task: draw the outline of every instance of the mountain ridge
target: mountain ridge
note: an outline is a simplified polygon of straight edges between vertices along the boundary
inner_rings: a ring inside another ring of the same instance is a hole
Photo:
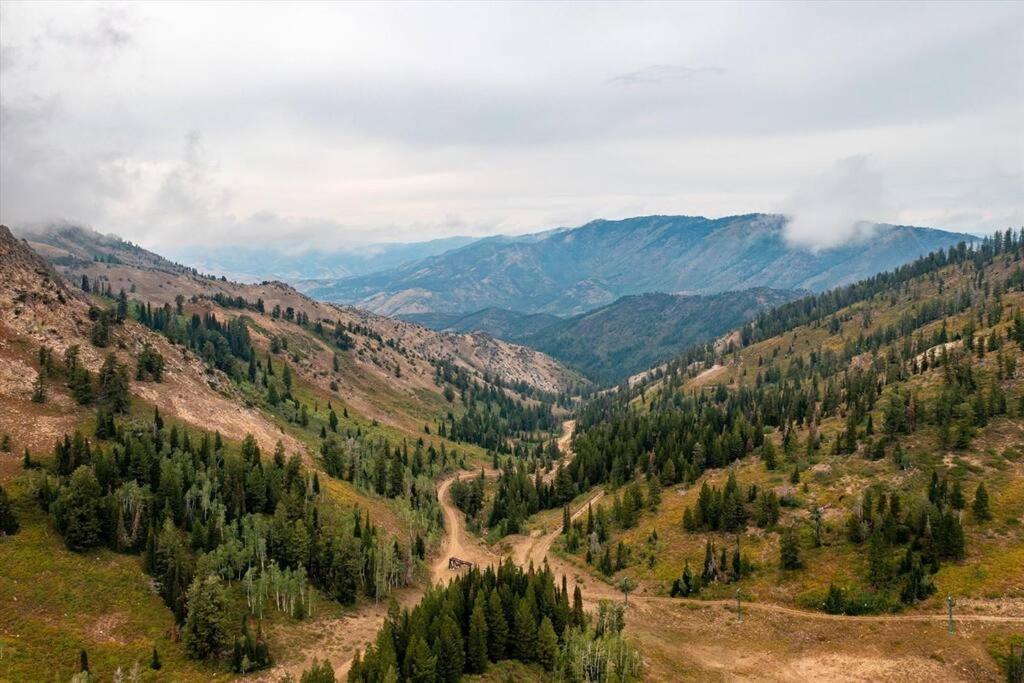
[[[525,313],[492,307],[463,316],[439,314],[408,315],[403,318],[444,330],[463,333],[481,331],[497,338],[537,349],[577,369],[592,380],[607,383],[616,383],[667,360],[694,344],[711,340],[737,327],[762,311],[800,297],[806,292],[755,287],[750,289],[709,295],[689,295],[655,292],[624,296],[611,303],[581,314],[564,318],[542,313]]]
[[[619,220],[595,220],[577,228],[549,230],[538,239],[483,240],[391,270],[355,277],[309,284],[304,290],[315,298],[358,305],[384,314],[469,313],[490,307],[558,315],[575,315],[609,303],[622,296],[652,292],[679,294],[708,294],[757,286],[820,291],[885,270],[942,247],[976,239],[970,235],[907,226],[875,225],[864,238],[836,248],[813,251],[789,245],[784,234],[786,218],[771,214],[749,214],[711,219],[691,216],[644,216]]]

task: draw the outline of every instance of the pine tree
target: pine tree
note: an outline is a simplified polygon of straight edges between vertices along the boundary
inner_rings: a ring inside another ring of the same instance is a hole
[[[457,683],[463,672],[464,664],[464,645],[461,632],[451,613],[447,613],[442,617],[440,629],[435,643],[436,653],[436,675],[439,683]]]
[[[87,405],[93,401],[93,392],[91,374],[83,367],[76,364],[70,372],[68,381],[68,385],[76,402],[80,405]]]
[[[424,639],[418,634],[413,636],[407,648],[403,668],[407,680],[411,683],[434,683],[436,676],[437,662],[436,658],[431,652]]]
[[[0,486],[0,536],[7,535],[12,535],[18,532],[20,525],[6,492],[2,486]]]
[[[761,456],[768,470],[774,470],[777,466],[777,460],[776,451],[774,445],[770,439],[766,438],[761,449]]]
[[[330,663],[326,658],[321,662],[314,658],[310,669],[303,672],[300,679],[300,683],[335,683],[336,679],[333,668]],[[353,661],[353,668],[356,668],[357,663],[355,659]]]
[[[782,535],[780,542],[780,566],[784,569],[798,569],[801,565],[799,554],[799,543],[797,535],[794,529],[790,528]]]
[[[99,399],[106,404],[115,413],[127,413],[130,404],[128,376],[124,366],[118,363],[114,354],[110,353],[106,357],[98,375]]]
[[[482,673],[486,670],[488,663],[488,632],[484,593],[480,591],[477,595],[470,619],[467,642],[466,661],[466,670],[470,673]]]
[[[182,633],[187,653],[193,658],[205,659],[215,655],[227,645],[227,636],[225,620],[226,600],[224,588],[219,579],[214,576],[197,577],[188,589],[187,604],[187,615]]]
[[[987,491],[983,482],[980,482],[976,490],[972,508],[975,519],[979,521],[987,521],[991,519],[991,513],[989,507],[989,501]]]
[[[33,385],[33,391],[31,399],[33,402],[41,404],[45,402],[46,395],[45,390],[45,384],[43,380],[43,374],[41,371],[37,376],[37,377]]]
[[[520,601],[514,616],[514,623],[512,637],[512,642],[515,658],[525,662],[533,661],[536,654],[537,638],[537,625],[527,600],[524,596]]]
[[[550,618],[545,616],[542,621],[537,636],[537,644],[536,659],[546,671],[551,671],[554,669],[557,659],[558,651],[558,641]]]
[[[490,660],[496,662],[505,658],[506,654],[506,643],[508,636],[508,627],[498,590],[495,588],[490,591],[487,604],[487,619],[488,653]]]
[[[161,660],[156,646],[154,645],[152,651],[151,660],[149,665],[151,670],[160,670],[162,666]]]
[[[585,624],[586,618],[583,607],[582,594],[579,584],[574,587],[572,617],[572,624],[581,627]]]
[[[61,530],[66,544],[72,550],[79,551],[99,545],[102,539],[101,511],[102,507],[102,490],[91,468],[83,465],[75,469],[67,488],[63,490],[58,500],[58,526]]]
[[[961,484],[962,483],[958,480],[954,482],[954,484],[950,496],[950,505],[956,510],[961,510],[965,507],[966,503]]]

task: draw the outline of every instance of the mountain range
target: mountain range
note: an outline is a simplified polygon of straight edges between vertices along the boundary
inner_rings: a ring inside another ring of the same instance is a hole
[[[440,313],[470,313],[493,307],[532,313],[576,315],[610,303],[622,296],[652,292],[707,294],[758,287],[819,291],[858,280],[948,245],[976,239],[969,235],[916,227],[876,224],[860,238],[835,248],[811,250],[791,245],[785,235],[786,218],[780,215],[752,214],[713,219],[682,216],[649,216],[617,220],[596,220],[574,229],[558,229],[518,238],[491,237],[394,268],[359,276],[302,283],[301,290],[317,299],[354,304],[385,315]]]
[[[592,380],[604,383],[615,383],[665,361],[690,346],[713,338],[741,325],[759,312],[799,297],[803,292],[757,287],[708,295],[679,295],[656,293],[624,296],[612,303],[582,314],[563,318],[544,313],[522,313],[506,309],[490,308],[467,315],[427,314],[400,316],[439,330],[462,333],[481,331],[497,338],[537,349],[578,370]]]
[[[404,264],[459,248],[474,242],[476,238],[463,235],[421,242],[405,243],[377,243],[324,249],[323,245],[297,247],[289,244],[235,245],[214,247],[189,245],[167,250],[168,256],[183,263],[189,263],[202,272],[214,273],[239,282],[256,282],[266,279],[277,279],[294,282],[310,279],[351,277],[398,267]]]

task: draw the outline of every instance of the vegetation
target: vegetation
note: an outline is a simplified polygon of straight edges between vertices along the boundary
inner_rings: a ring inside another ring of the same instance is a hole
[[[473,570],[452,580],[447,587],[431,589],[411,612],[393,607],[375,642],[361,658],[358,652],[348,676],[350,683],[394,680],[409,681],[458,681],[465,674],[481,674],[496,662],[512,659],[527,663],[567,681],[626,681],[639,679],[640,665],[638,654],[622,641],[620,634],[624,624],[622,607],[603,603],[596,624],[590,627],[582,606],[582,594],[577,586],[571,604],[564,578],[559,589],[549,569],[527,573],[507,560],[497,569]]]
[[[142,553],[144,569],[155,577],[161,595],[182,626],[187,651],[196,658],[225,657],[234,645],[233,670],[243,671],[266,666],[271,660],[261,631],[252,632],[244,618],[242,624],[226,621],[225,590],[231,583],[244,589],[247,613],[261,618],[269,605],[292,618],[303,618],[312,611],[312,585],[331,598],[350,605],[360,593],[376,599],[387,595],[392,588],[409,582],[418,547],[404,547],[388,538],[356,510],[354,515],[340,517],[322,504],[317,476],[304,472],[297,456],[287,459],[280,443],[271,459],[265,462],[254,439],[248,436],[236,450],[223,443],[219,435],[195,434],[173,425],[168,428],[157,411],[151,423],[126,422],[116,425],[104,443],[92,443],[78,431],[55,446],[53,471],[40,473],[36,494],[44,508],[50,511],[69,549],[80,551],[103,545],[120,552]],[[323,524],[323,514],[332,517],[332,524]]]
[[[739,344],[692,349],[646,381],[592,398],[580,408],[574,448],[577,457],[566,467],[574,496],[597,484],[619,489],[614,516],[599,510],[585,528],[580,524],[564,538],[566,551],[581,553],[608,576],[646,556],[653,567],[659,560],[657,534],[648,528],[646,542],[627,532],[636,524],[634,514],[644,515],[643,480],[662,486],[698,486],[677,523],[689,534],[717,534],[744,534],[752,522],[778,538],[778,568],[799,575],[807,552],[843,553],[842,543],[866,560],[853,586],[834,586],[813,603],[832,611],[855,613],[917,603],[935,593],[935,577],[946,563],[958,563],[969,551],[964,509],[977,526],[993,521],[988,483],[977,482],[968,502],[963,467],[951,470],[921,449],[969,453],[991,423],[1024,414],[1024,398],[1017,376],[1017,360],[1024,347],[1024,317],[1017,292],[1024,291],[1024,235],[1011,231],[973,246],[961,245],[860,283],[784,305],[744,327]],[[809,516],[786,515],[786,508],[807,506],[807,467],[827,459],[831,467],[858,468],[852,462],[878,463],[871,469],[901,473],[899,489],[869,483],[846,498],[848,515],[843,538],[825,537],[829,529],[818,506],[811,504]],[[724,467],[734,468],[758,455],[768,475],[759,481],[780,481],[770,473],[781,467],[788,473],[789,486],[739,485],[733,471],[721,489],[707,483],[707,474]],[[696,594],[708,578],[732,580],[723,548],[713,551],[715,571],[691,571],[688,558],[680,558],[672,589],[675,594]],[[701,382],[703,369],[726,378]],[[745,559],[736,552],[740,577]]]

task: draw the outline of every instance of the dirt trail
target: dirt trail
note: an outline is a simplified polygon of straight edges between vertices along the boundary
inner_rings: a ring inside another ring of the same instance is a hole
[[[463,480],[480,476],[480,472],[459,473],[444,480],[438,485],[437,496],[443,512],[447,532],[438,555],[431,567],[430,577],[433,584],[444,584],[456,573],[448,569],[449,558],[454,557],[484,566],[498,562],[501,558],[496,555],[479,540],[469,534],[464,527],[464,515],[450,499],[449,490],[453,482],[457,479]],[[498,474],[498,470],[484,469],[484,475],[488,478],[495,478]]]
[[[951,660],[945,664],[926,657],[925,639],[945,632],[934,624],[946,620],[945,613],[927,614],[858,616],[833,615],[764,603],[743,603],[746,636],[736,641],[735,600],[705,600],[632,595],[626,631],[641,643],[652,680],[667,680],[671,678],[781,680],[833,679],[838,680],[910,680],[900,674],[912,669],[927,674],[919,680],[978,680],[992,677],[989,656],[965,643],[952,650],[943,640],[940,653]],[[601,599],[620,599],[622,593],[576,565],[549,552],[561,529],[505,538],[503,553],[491,548],[465,530],[464,515],[449,498],[453,481],[480,476],[479,471],[458,473],[439,482],[437,492],[447,532],[438,555],[430,567],[431,584],[445,583],[457,573],[448,569],[448,559],[454,556],[484,567],[509,556],[521,566],[548,564],[556,576],[565,576],[571,589],[579,584],[588,610]],[[387,616],[384,604],[367,607],[358,614],[318,626],[330,631],[317,655],[330,657],[340,680],[346,676],[356,647],[365,648]],[[987,632],[1007,624],[1024,626],[1023,617],[977,614],[955,615],[961,631]],[[566,463],[572,460],[571,439],[574,423],[567,420],[558,443]],[[400,603],[412,607],[424,593],[421,587],[400,592]],[[574,521],[605,495],[600,489],[571,513]],[[286,670],[298,674],[313,656],[308,652],[302,661],[272,670],[279,678]],[[891,652],[891,644],[912,633],[922,632],[922,636],[906,638],[906,652]],[[851,644],[871,642],[870,651],[845,652]],[[484,477],[495,478],[499,471],[486,468]]]

